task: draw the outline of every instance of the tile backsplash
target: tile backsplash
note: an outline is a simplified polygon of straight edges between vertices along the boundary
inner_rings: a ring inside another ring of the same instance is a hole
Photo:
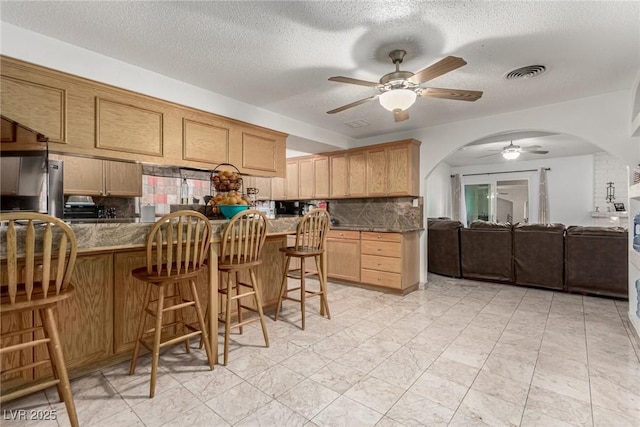
[[[187,177],[187,182],[189,186],[189,198],[192,203],[204,204],[203,196],[211,194],[210,176],[210,172],[197,171],[191,170],[182,170],[176,167],[163,167],[143,165],[143,196],[139,199],[140,206],[153,205],[156,207],[156,216],[170,213],[170,205],[175,205],[180,203],[180,191],[183,177]],[[199,200],[194,203],[194,199]]]
[[[329,200],[329,210],[333,220],[335,220],[337,224],[346,226],[351,225],[366,226],[386,228],[423,228],[423,198],[401,197],[395,198],[382,198],[348,199]],[[417,206],[414,206],[414,200],[417,200]]]

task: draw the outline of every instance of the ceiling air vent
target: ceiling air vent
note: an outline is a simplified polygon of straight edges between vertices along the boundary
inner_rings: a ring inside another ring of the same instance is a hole
[[[358,128],[368,126],[370,123],[365,120],[361,119],[357,120],[355,120],[347,122],[344,122],[345,125],[350,127],[353,128]]]
[[[546,71],[546,67],[542,65],[531,65],[516,69],[511,71],[506,75],[506,79],[510,80],[519,79],[523,79],[532,78],[538,76],[542,74]]]

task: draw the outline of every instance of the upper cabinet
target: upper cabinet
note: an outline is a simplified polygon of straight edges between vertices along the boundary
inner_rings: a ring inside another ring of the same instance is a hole
[[[286,163],[286,171],[285,190],[284,199],[289,200],[299,200],[299,168],[297,160],[288,159]]]
[[[298,159],[299,171],[299,198],[304,200],[325,198],[329,198],[329,158],[326,156],[313,156]]]
[[[243,190],[246,194],[249,188],[253,188],[257,191],[256,200],[272,200],[272,196],[271,183],[272,179],[267,177],[245,176],[247,177],[243,177]],[[281,178],[273,178],[273,180],[278,179],[283,179]]]
[[[142,195],[142,168],[140,164],[125,162],[60,155],[55,157],[63,161],[64,194],[71,195],[113,196],[128,197],[137,197]]]
[[[393,196],[419,196],[419,150],[420,142],[416,140],[406,140],[377,146],[367,149],[367,173],[366,177],[368,197]]]
[[[59,153],[165,165],[211,169],[222,163],[231,163],[244,174],[269,177],[285,177],[285,156],[286,134],[111,86],[6,57],[0,56],[1,108],[3,115],[48,137],[51,150]]]

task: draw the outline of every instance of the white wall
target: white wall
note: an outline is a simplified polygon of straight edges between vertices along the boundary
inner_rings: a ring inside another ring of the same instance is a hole
[[[452,210],[451,172],[450,166],[443,161],[433,169],[426,180],[425,189],[425,215],[427,218],[432,217],[452,217]]]
[[[502,163],[491,165],[480,165],[456,167],[451,168],[451,174],[458,174],[494,173],[504,171],[538,169],[542,167],[552,168],[547,173],[547,182],[549,194],[549,200],[550,222],[555,222],[567,225],[591,225],[592,221],[590,214],[593,206],[593,155],[579,156],[516,162],[517,163]],[[530,173],[531,180],[529,186],[531,197],[530,214],[531,222],[537,222],[539,173]],[[499,179],[520,179],[514,174],[502,174]],[[492,174],[487,177],[494,177]]]

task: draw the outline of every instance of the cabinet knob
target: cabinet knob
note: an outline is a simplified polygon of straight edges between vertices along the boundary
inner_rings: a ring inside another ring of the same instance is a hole
[[[379,233],[377,236],[378,240],[379,239],[382,237]]]
[[[381,250],[381,248],[378,248],[377,251],[380,252]]]
[[[339,233],[340,236],[343,236],[343,233]]]

